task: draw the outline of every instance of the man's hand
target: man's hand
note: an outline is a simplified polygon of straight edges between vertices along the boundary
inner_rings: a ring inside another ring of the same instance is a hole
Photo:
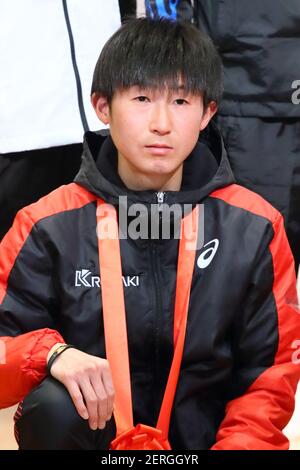
[[[66,387],[72,399],[77,411],[82,418],[89,420],[89,425],[92,430],[100,429],[104,429],[106,422],[110,420],[113,412],[114,396],[114,388],[110,368],[107,360],[90,355],[74,348],[70,348],[61,353],[54,362],[51,368],[51,375]],[[51,355],[51,350],[48,355],[48,360]]]

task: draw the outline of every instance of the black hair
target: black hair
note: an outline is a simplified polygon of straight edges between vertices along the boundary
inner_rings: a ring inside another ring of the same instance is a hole
[[[219,103],[222,95],[223,87],[222,80],[223,76],[221,59],[211,39],[204,33],[189,23],[164,19],[155,20],[148,18],[138,18],[127,22],[120,27],[104,46],[98,59],[94,72],[91,93],[95,92],[105,96],[110,104],[116,90],[123,90],[136,85],[144,89],[161,89],[167,87],[178,89],[182,84],[185,92],[197,95],[203,94],[203,100],[205,108],[210,101]]]

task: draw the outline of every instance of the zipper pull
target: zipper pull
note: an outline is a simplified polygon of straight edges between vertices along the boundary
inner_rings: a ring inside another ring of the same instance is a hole
[[[158,233],[161,234],[162,226],[161,228],[162,223],[163,207],[164,200],[165,196],[165,192],[161,191],[160,191],[156,193],[157,199],[157,203],[158,217]],[[160,239],[160,234],[159,237]]]
[[[158,209],[160,211],[161,211],[161,207],[164,202],[164,200],[165,192],[157,192],[156,195],[157,195]]]

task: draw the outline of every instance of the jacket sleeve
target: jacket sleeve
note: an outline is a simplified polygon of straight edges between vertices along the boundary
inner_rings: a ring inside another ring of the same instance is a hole
[[[239,310],[233,335],[233,349],[236,363],[234,368],[232,385],[224,419],[218,431],[216,441],[212,449],[219,450],[283,450],[289,448],[289,442],[282,431],[290,419],[294,409],[294,398],[297,385],[300,378],[300,315],[297,298],[294,264],[284,229],[282,218],[279,214],[273,224],[274,234],[271,242],[257,260],[251,288],[248,293],[244,308]]]
[[[18,213],[13,226],[0,244],[0,408],[11,406],[19,401],[35,386],[43,380],[46,374],[46,359],[49,351],[56,342],[64,342],[62,337],[55,329],[54,314],[56,307],[52,271],[52,260],[47,250],[37,227],[26,208]]]

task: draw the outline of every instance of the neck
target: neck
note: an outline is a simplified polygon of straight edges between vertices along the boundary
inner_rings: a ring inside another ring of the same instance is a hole
[[[144,190],[167,191],[179,191],[180,189],[182,180],[183,164],[178,168],[171,174],[164,175],[158,174],[146,174],[140,171],[128,163],[126,159],[122,158],[121,159],[119,155],[118,160],[118,172],[120,177],[124,183],[129,189],[139,191]]]

